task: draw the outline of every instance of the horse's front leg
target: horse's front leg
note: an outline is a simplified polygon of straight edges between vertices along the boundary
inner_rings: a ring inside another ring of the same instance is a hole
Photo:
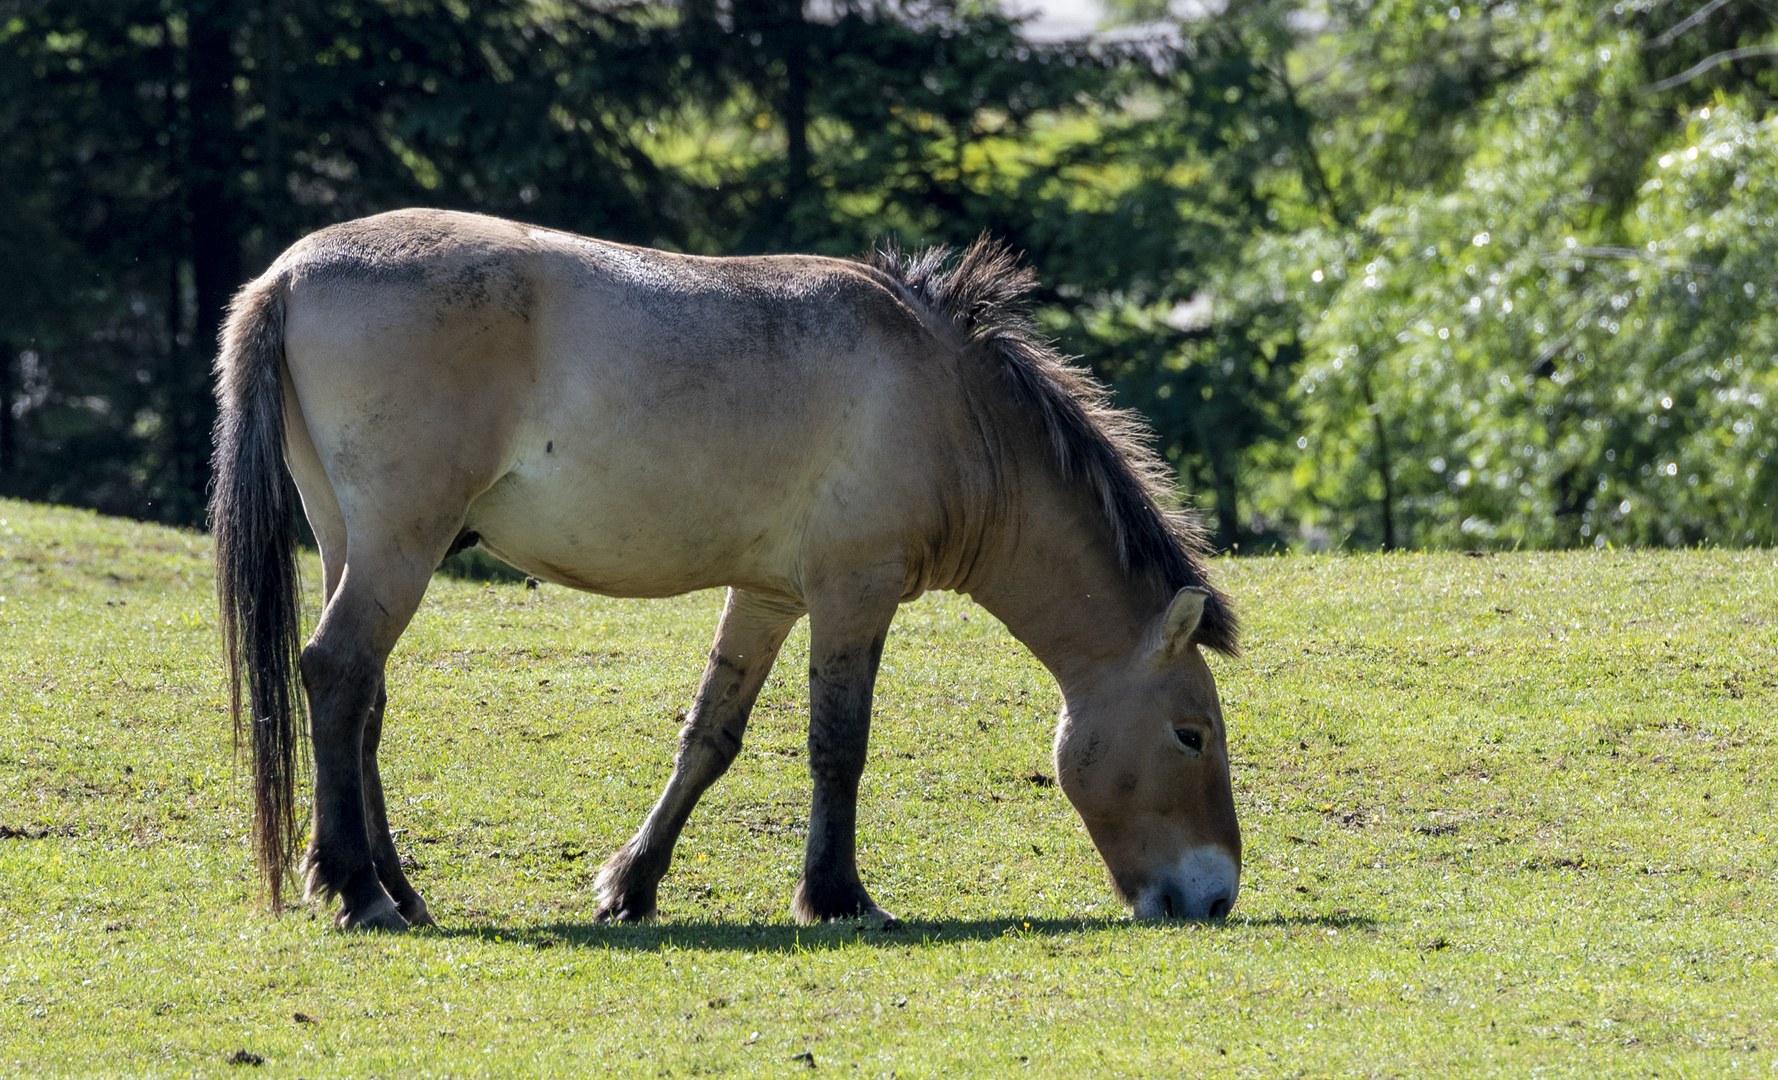
[[[639,831],[603,866],[596,882],[600,896],[597,920],[640,921],[656,915],[658,885],[670,865],[674,845],[700,796],[727,770],[740,749],[749,715],[786,635],[802,613],[802,606],[730,589],[714,644],[691,710],[681,732],[673,770],[667,786]]]
[[[895,919],[873,901],[862,884],[856,861],[855,831],[859,784],[866,760],[874,683],[886,635],[901,596],[902,574],[898,567],[873,573],[856,573],[827,584],[810,598],[811,630],[809,765],[812,782],[812,800],[803,874],[796,888],[792,911],[803,922],[862,917],[887,926]]]
[[[368,717],[363,738],[363,783],[367,822],[373,862],[379,880],[395,903],[400,914],[407,924],[414,927],[435,925],[424,900],[405,877],[389,824],[378,760],[378,754],[387,699],[386,686],[380,685]]]

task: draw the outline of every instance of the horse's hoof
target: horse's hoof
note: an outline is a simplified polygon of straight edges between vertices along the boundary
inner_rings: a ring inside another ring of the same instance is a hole
[[[903,928],[902,922],[892,914],[881,908],[873,905],[870,910],[859,917],[861,922],[873,929],[884,931],[897,931]]]
[[[603,903],[594,914],[595,921],[601,923],[641,923],[653,920],[657,913],[653,905],[645,907],[639,904],[631,905],[622,898],[617,898]]]
[[[409,923],[402,915],[392,899],[383,896],[364,909],[356,911],[342,909],[336,920],[336,926],[340,929],[358,929],[388,932],[406,932],[409,928]]]
[[[894,931],[902,929],[903,923],[891,913],[872,903],[864,905],[858,912],[828,916],[824,919],[814,921],[856,923],[859,928],[881,931]]]
[[[861,887],[828,891],[809,889],[806,882],[800,882],[793,896],[792,910],[797,921],[806,924],[845,921],[857,921],[874,929],[885,930],[899,929],[901,924],[898,919],[875,903]]]
[[[400,915],[411,928],[436,927],[436,922],[430,915],[429,910],[423,898],[416,895],[407,902],[397,906]]]

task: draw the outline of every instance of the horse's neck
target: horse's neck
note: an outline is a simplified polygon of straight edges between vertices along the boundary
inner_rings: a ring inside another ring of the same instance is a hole
[[[1166,601],[1155,585],[1132,578],[1120,565],[1113,536],[1093,496],[1044,469],[1026,471],[1021,492],[994,548],[998,556],[970,595],[998,619],[1057,677],[1064,690],[1099,666],[1126,658]]]

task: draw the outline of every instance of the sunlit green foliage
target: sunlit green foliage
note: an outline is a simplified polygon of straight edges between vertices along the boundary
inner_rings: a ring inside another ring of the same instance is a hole
[[[1335,11],[1336,25],[1297,60],[1326,66],[1311,107],[1321,110],[1317,146],[1334,190],[1326,220],[1256,243],[1245,271],[1297,305],[1304,360],[1294,395],[1301,427],[1272,462],[1291,479],[1255,494],[1260,509],[1324,529],[1337,542],[1446,546],[1769,543],[1778,538],[1778,439],[1767,404],[1778,378],[1774,163],[1774,131],[1763,66],[1717,67],[1663,90],[1659,80],[1710,52],[1772,34],[1764,14],[1685,23],[1690,10],[1564,5],[1425,7],[1404,3]]]

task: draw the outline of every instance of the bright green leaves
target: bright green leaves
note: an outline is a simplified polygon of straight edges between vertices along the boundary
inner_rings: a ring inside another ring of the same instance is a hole
[[[1311,100],[1325,175],[1340,178],[1339,201],[1355,211],[1351,225],[1325,224],[1258,242],[1245,272],[1294,311],[1305,360],[1293,384],[1295,430],[1269,463],[1277,478],[1248,489],[1257,516],[1298,523],[1297,542],[1450,546],[1769,543],[1778,538],[1774,470],[1778,441],[1766,408],[1778,370],[1773,304],[1774,132],[1753,91],[1716,92],[1712,106],[1678,111],[1647,88],[1675,60],[1653,41],[1670,28],[1567,4],[1520,11],[1508,4],[1484,17],[1381,4],[1390,11],[1354,11],[1302,50],[1331,72]]]

